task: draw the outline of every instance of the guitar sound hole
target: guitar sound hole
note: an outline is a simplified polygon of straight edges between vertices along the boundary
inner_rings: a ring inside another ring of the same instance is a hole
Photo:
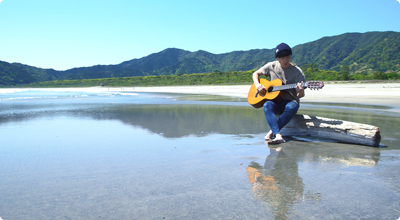
[[[267,91],[270,93],[271,91],[272,93],[273,88],[274,87],[269,87]]]

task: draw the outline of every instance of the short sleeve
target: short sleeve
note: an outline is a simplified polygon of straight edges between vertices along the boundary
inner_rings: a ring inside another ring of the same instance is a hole
[[[263,75],[268,76],[270,76],[270,71],[272,67],[272,62],[268,62],[268,63],[264,65],[264,66],[259,69],[263,74]]]

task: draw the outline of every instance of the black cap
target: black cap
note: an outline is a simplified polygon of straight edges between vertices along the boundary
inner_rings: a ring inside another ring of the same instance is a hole
[[[291,47],[284,43],[279,44],[276,48],[275,53],[275,58],[283,57],[287,56],[292,55],[292,52]]]

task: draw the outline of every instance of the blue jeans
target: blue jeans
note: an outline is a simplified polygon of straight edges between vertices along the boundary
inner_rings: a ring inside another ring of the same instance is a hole
[[[288,123],[297,112],[299,108],[299,104],[295,101],[287,100],[283,100],[280,102],[268,101],[264,103],[263,107],[266,119],[268,124],[274,135],[279,134],[280,134],[280,130]],[[282,115],[277,119],[276,115]]]

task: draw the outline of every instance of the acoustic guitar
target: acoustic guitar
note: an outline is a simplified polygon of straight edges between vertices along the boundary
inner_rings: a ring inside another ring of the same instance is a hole
[[[256,108],[261,108],[267,100],[275,100],[279,98],[284,96],[284,90],[287,90],[296,88],[297,84],[298,83],[284,85],[280,79],[276,79],[271,81],[261,78],[260,80],[260,84],[262,84],[265,88],[266,92],[262,94],[256,89],[254,82],[253,84],[250,88],[248,95],[248,99],[247,99],[249,104]],[[321,89],[324,87],[324,83],[319,81],[312,81],[310,82],[301,83],[303,88],[318,89],[316,90]]]

